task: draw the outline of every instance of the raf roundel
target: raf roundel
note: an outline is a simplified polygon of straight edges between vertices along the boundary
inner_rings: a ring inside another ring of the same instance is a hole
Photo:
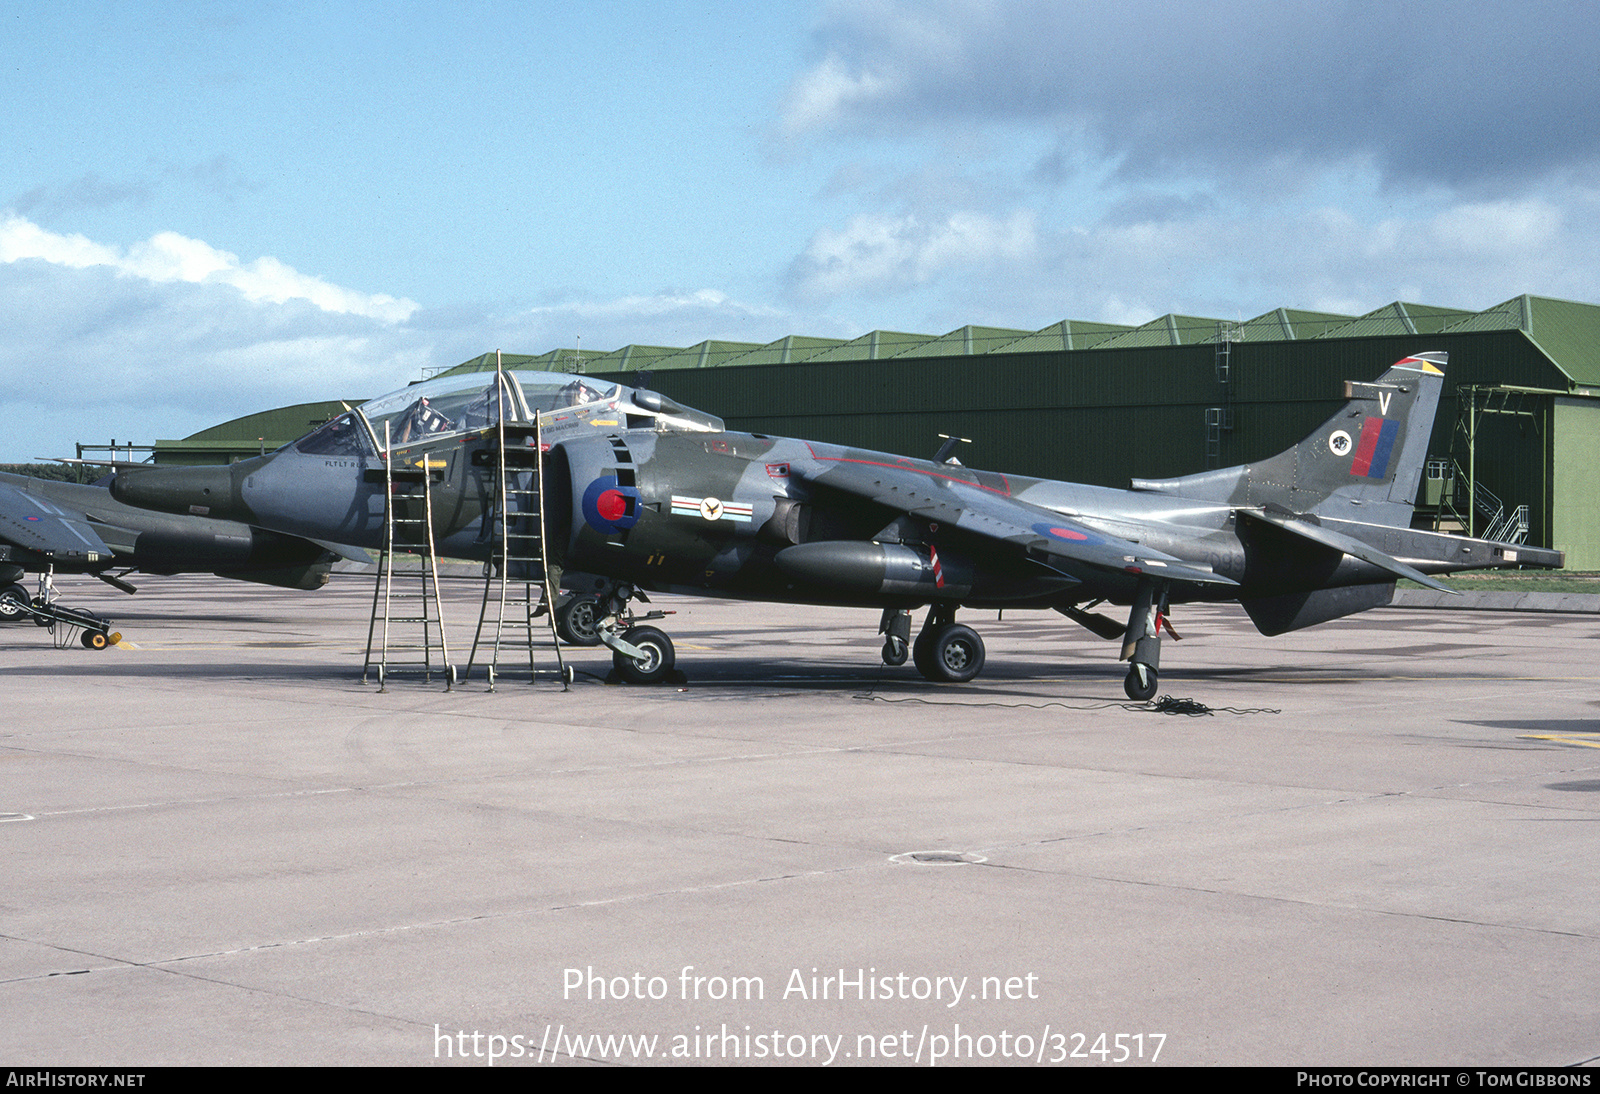
[[[611,535],[631,529],[637,523],[639,510],[638,493],[635,488],[621,486],[614,475],[594,479],[585,490],[582,500],[582,511],[586,523],[596,531],[606,535]]]
[[[601,491],[596,500],[596,510],[603,521],[613,523],[625,517],[627,512],[627,498],[617,489],[610,489]]]
[[[1032,530],[1037,534],[1051,538],[1076,542],[1090,542],[1091,538],[1088,534],[1075,529],[1042,523],[1036,523]]]

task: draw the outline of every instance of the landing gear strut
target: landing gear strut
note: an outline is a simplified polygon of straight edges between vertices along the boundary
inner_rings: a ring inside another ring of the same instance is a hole
[[[1168,591],[1166,583],[1147,578],[1140,581],[1136,591],[1124,640],[1121,658],[1131,662],[1124,684],[1127,697],[1137,702],[1148,702],[1156,696],[1158,685],[1160,646],[1160,633],[1168,607]]]
[[[896,667],[904,665],[909,653],[911,614],[907,609],[885,608],[880,623],[879,633],[885,636],[882,652],[882,659],[885,665]]]

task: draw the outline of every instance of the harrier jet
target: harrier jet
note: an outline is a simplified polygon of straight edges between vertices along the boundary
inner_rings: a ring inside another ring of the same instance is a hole
[[[1445,370],[1445,353],[1423,353],[1401,360],[1374,381],[1346,383],[1346,406],[1298,444],[1258,463],[1165,480],[1134,480],[1131,491],[1043,480],[796,439],[727,431],[721,420],[649,391],[571,375],[517,372],[444,376],[365,404],[277,452],[222,468],[156,468],[118,475],[114,496],[133,505],[231,520],[320,541],[377,546],[384,528],[385,466],[425,468],[432,485],[431,519],[441,554],[491,559],[502,506],[514,522],[543,506],[546,587],[584,591],[556,606],[569,635],[588,631],[611,648],[619,674],[638,683],[662,679],[673,669],[674,647],[664,632],[637,624],[629,603],[654,591],[877,609],[886,664],[913,663],[930,681],[970,681],[985,664],[984,641],[955,617],[962,608],[1051,609],[1121,645],[1128,696],[1143,702],[1156,694],[1161,634],[1174,604],[1237,600],[1264,634],[1275,635],[1388,603],[1398,578],[1449,592],[1432,574],[1513,566],[1560,567],[1561,552],[1415,530],[1409,526]],[[496,495],[496,468],[508,468],[524,489]],[[1126,623],[1092,611],[1100,603],[1124,606]],[[913,642],[910,612],[924,608],[927,618]]]
[[[105,486],[76,484],[0,473],[0,622],[23,618],[32,599],[22,580],[27,573],[89,573],[130,594],[135,589],[124,579],[135,570],[149,573],[210,572],[223,576],[302,589],[320,588],[338,555],[318,544],[222,520],[156,513],[119,503]]]

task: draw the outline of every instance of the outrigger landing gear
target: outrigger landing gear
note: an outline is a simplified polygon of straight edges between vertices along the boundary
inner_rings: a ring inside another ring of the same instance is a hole
[[[981,638],[975,631],[954,621],[955,604],[935,604],[930,609],[928,617],[912,648],[912,658],[919,672],[929,681],[961,683],[974,679],[982,669],[985,659],[985,649]]]
[[[675,649],[669,636],[657,628],[637,624],[664,618],[673,612],[653,610],[642,616],[635,615],[629,608],[630,601],[636,598],[647,603],[648,599],[628,584],[617,584],[602,589],[595,596],[597,615],[594,626],[597,641],[613,650],[613,674],[616,679],[634,684],[654,684],[683,679],[675,669]]]
[[[1168,605],[1168,584],[1146,578],[1139,583],[1134,599],[1120,659],[1131,662],[1124,684],[1127,697],[1137,702],[1148,702],[1155,697],[1158,687],[1160,647],[1160,631],[1165,622]]]
[[[908,657],[910,644],[911,612],[907,609],[886,608],[881,618],[879,632],[885,636],[882,652],[882,659],[885,665],[896,667],[904,665]]]

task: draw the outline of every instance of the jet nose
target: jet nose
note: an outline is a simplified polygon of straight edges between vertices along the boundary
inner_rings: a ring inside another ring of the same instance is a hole
[[[173,513],[188,514],[238,520],[249,520],[244,516],[231,467],[222,466],[201,467],[152,467],[148,469],[119,470],[111,486],[112,496],[118,501],[135,507]]]

